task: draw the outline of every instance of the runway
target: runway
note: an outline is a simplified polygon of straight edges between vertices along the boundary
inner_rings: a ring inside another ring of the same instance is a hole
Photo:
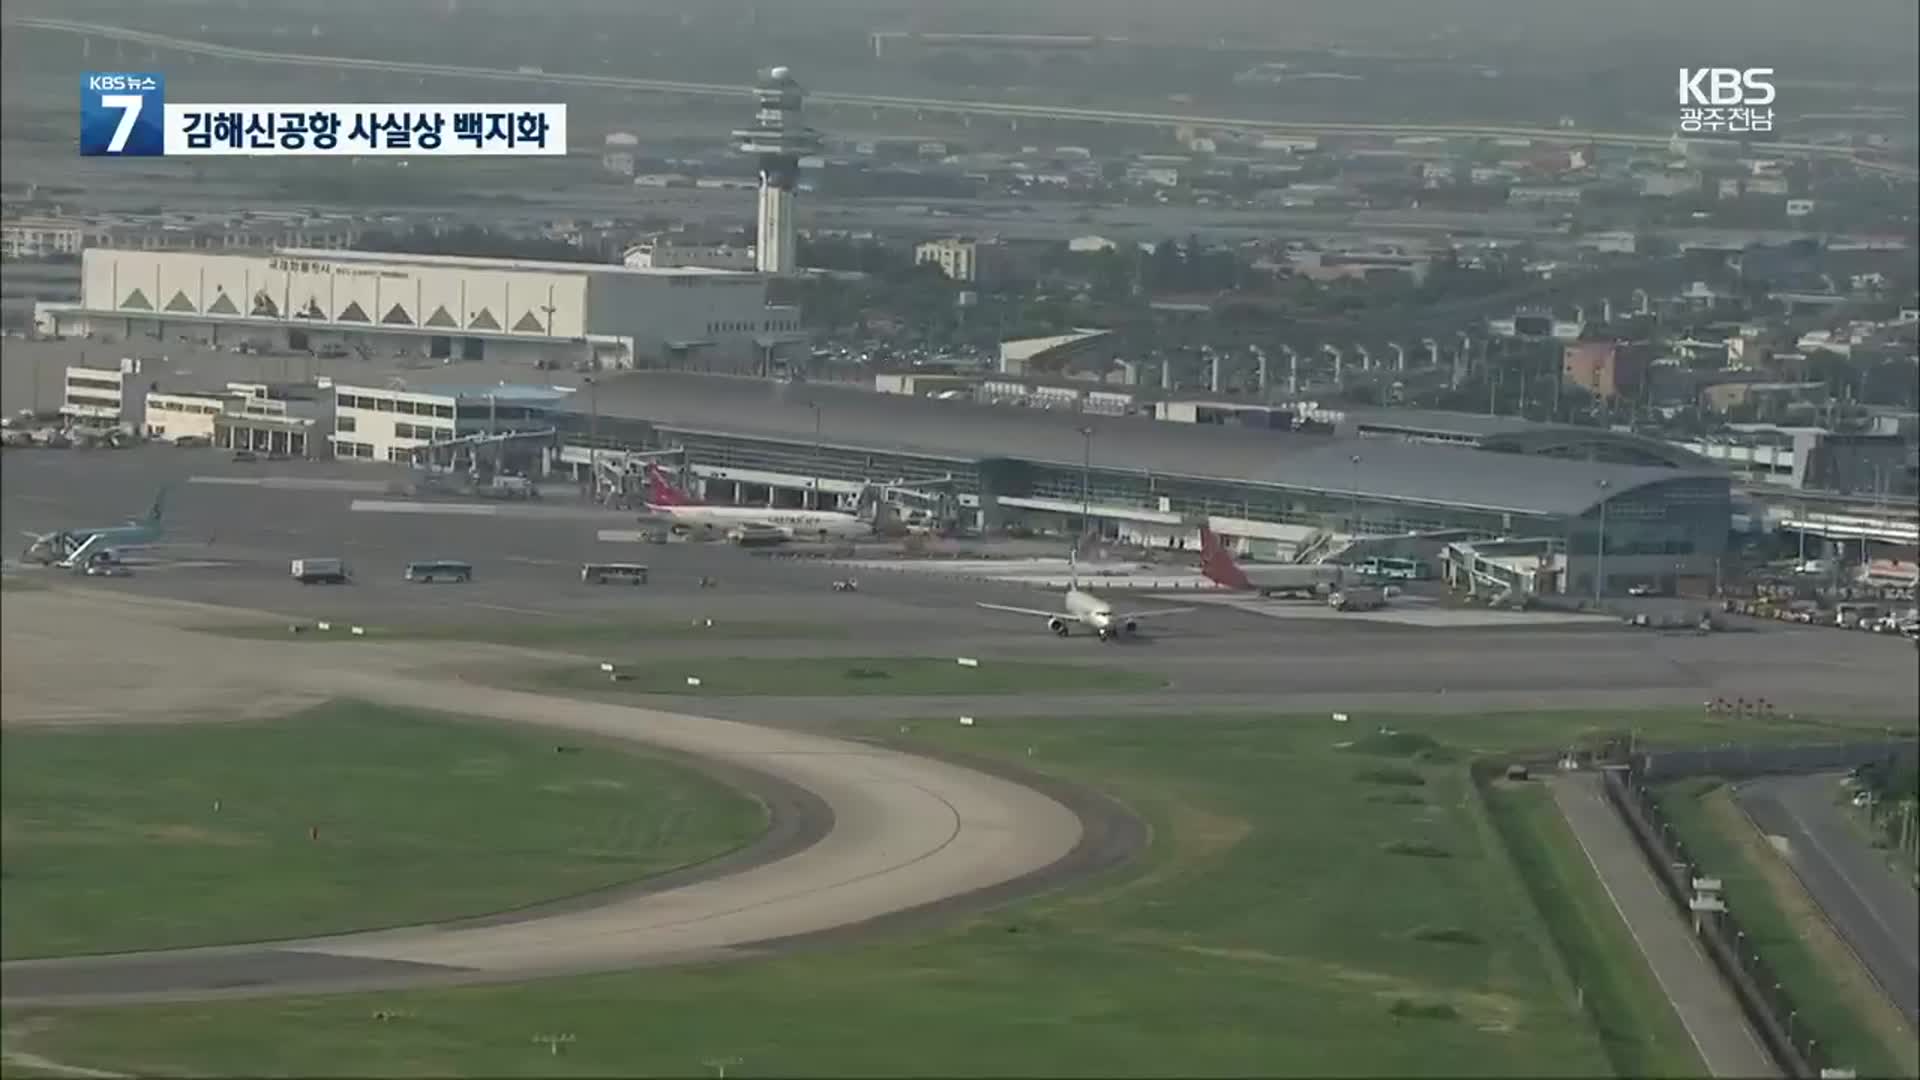
[[[1098,713],[1205,727],[1210,716],[1233,712],[1530,710],[1696,704],[1717,696],[1767,697],[1782,710],[1911,714],[1917,702],[1907,643],[1803,628],[1679,638],[1604,626],[1415,627],[1325,618],[1274,619],[1224,606],[1193,612],[1123,645],[1052,636],[1038,620],[978,610],[979,599],[1033,605],[1032,588],[910,574],[875,575],[854,595],[829,588],[846,570],[809,560],[766,560],[724,545],[600,540],[631,531],[635,517],[573,505],[486,518],[352,511],[352,500],[389,476],[385,467],[334,463],[229,464],[212,452],[143,448],[119,452],[7,452],[0,476],[0,515],[10,531],[110,524],[145,509],[158,485],[172,483],[166,542],[132,578],[96,579],[42,571],[49,587],[8,592],[0,714],[10,723],[176,722],[180,717],[272,716],[343,694],[632,740],[719,763],[772,803],[787,798],[786,843],[720,875],[601,895],[594,907],[534,910],[516,918],[233,948],[0,966],[8,1003],[232,995],[511,978],[564,970],[699,961],[823,939],[1019,895],[1124,857],[1143,840],[1137,821],[1095,797],[1044,781],[845,739],[849,727],[952,721],[963,712],[989,724]],[[334,619],[387,627],[511,621],[541,624],[618,618],[771,622],[776,631],[752,638],[642,638],[595,645],[616,657],[945,655],[1080,662],[1163,673],[1169,688],[1133,694],[712,698],[624,695],[617,701],[555,700],[489,685],[490,670],[528,651],[459,642],[390,641],[332,645],[224,638],[178,631],[237,616],[254,621]],[[477,567],[472,585],[420,587],[400,580],[407,560],[458,557]],[[345,557],[357,572],[352,586],[301,588],[287,574],[293,557]],[[596,587],[579,581],[580,562],[646,561],[654,572],[645,588]],[[204,475],[259,477],[275,483],[188,483]]]
[[[1784,711],[1909,715],[1920,707],[1911,644],[1889,637],[1774,624],[1739,633],[1670,635],[1598,619],[1568,623],[1358,619],[1300,601],[1221,603],[1150,625],[1143,639],[1101,647],[1085,634],[1056,639],[1037,619],[980,610],[977,601],[1033,606],[1050,598],[1030,586],[917,573],[862,573],[859,594],[831,591],[846,570],[821,560],[761,558],[723,544],[636,542],[637,516],[554,500],[488,518],[351,511],[357,494],[400,473],[385,466],[327,462],[232,464],[216,452],[150,447],[110,453],[10,451],[4,459],[0,517],[9,532],[115,522],[144,510],[159,485],[171,482],[166,546],[151,555],[164,564],[126,579],[81,579],[74,588],[385,626],[463,623],[705,619],[783,624],[788,632],[712,641],[688,636],[608,644],[613,659],[689,655],[789,656],[962,655],[1150,668],[1170,679],[1169,691],[1142,695],[1002,700],[995,707],[1058,715],[1075,707],[1145,714],[1256,709],[1273,712],[1353,706],[1428,712],[1469,707],[1697,706],[1715,697],[1765,698]],[[920,715],[947,700],[865,697],[797,702],[781,723],[813,725],[852,715]],[[290,581],[287,562],[294,557],[341,557],[354,567],[356,583],[344,588],[303,588]],[[401,580],[406,561],[455,557],[475,564],[474,585],[420,587]],[[592,586],[578,580],[585,561],[643,562],[653,571],[645,587]],[[208,474],[273,482],[244,484],[189,483]],[[1143,595],[1140,607],[1187,602]],[[646,703],[685,710],[686,699]]]

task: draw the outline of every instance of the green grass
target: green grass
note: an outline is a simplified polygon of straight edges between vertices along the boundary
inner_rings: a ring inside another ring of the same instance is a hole
[[[948,719],[847,725],[848,732],[1010,760],[1108,791],[1149,820],[1154,842],[1137,864],[1061,894],[1037,898],[946,928],[738,964],[557,979],[524,985],[9,1015],[39,1025],[24,1047],[58,1061],[146,1074],[695,1075],[709,1059],[740,1059],[728,1075],[1592,1075],[1612,1072],[1615,1055],[1578,1002],[1547,930],[1465,774],[1472,750],[1566,745],[1622,725],[1617,713],[1393,719],[1394,726],[1435,740],[1404,754],[1334,748],[1349,730],[1316,717],[999,718],[965,729]],[[1688,712],[1631,718],[1676,740],[1723,738],[1732,728]],[[1355,774],[1388,764],[1420,774],[1420,787],[1369,785]],[[1448,858],[1406,858],[1382,850],[1394,842],[1434,843]],[[557,1061],[532,1039],[543,1032],[577,1036]],[[1665,1064],[1672,1057],[1645,1046],[1631,1060]],[[1822,732],[1807,723],[1772,734],[1809,737]]]
[[[1725,900],[1757,950],[1795,1002],[1800,1019],[1837,1060],[1854,1068],[1861,1076],[1913,1076],[1920,1072],[1920,1051],[1894,1012],[1891,1026],[1883,1020],[1891,1009],[1846,947],[1831,935],[1813,902],[1801,891],[1783,860],[1767,865],[1760,860],[1773,858],[1764,841],[1733,804],[1724,785],[1710,778],[1696,778],[1669,784],[1655,791],[1659,804],[1697,864],[1723,881]]]
[[[589,744],[557,754],[554,737],[365,705],[340,702],[270,723],[5,733],[3,771],[5,903],[0,908],[4,956],[14,958],[250,941],[483,914],[628,881],[716,856],[750,841],[765,825],[759,804],[680,764]]]
[[[1528,888],[1606,1052],[1616,1076],[1702,1076],[1706,1071],[1693,1043],[1555,803],[1550,791],[1540,783],[1509,784],[1497,781],[1488,786],[1487,808]]]
[[[1080,690],[1136,691],[1163,688],[1165,679],[1135,670],[1092,665],[996,660],[983,660],[978,667],[960,666],[954,658],[911,657],[893,658],[828,657],[824,658],[695,658],[618,665],[619,681],[615,681],[597,665],[566,666],[537,671],[528,676],[532,684],[543,689],[607,691],[628,693],[714,695],[903,695],[1034,692]],[[702,680],[698,688],[687,683],[690,676]]]
[[[816,638],[843,636],[845,629],[804,623],[762,620],[707,619],[654,617],[575,622],[557,619],[499,620],[478,619],[467,622],[391,626],[330,619],[330,630],[318,630],[318,620],[302,620],[296,624],[272,623],[215,624],[191,628],[202,633],[253,640],[276,640],[305,643],[432,642],[465,642],[535,647],[613,646],[632,641],[735,639]],[[355,636],[349,629],[359,624],[365,633]],[[303,628],[297,633],[290,628],[293,624]]]

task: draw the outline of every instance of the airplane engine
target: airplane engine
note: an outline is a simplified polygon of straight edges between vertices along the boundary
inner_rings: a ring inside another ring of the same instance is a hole
[[[1130,619],[1125,621],[1122,627],[1124,633],[1131,635],[1136,633],[1138,628],[1137,620]]]
[[[1064,637],[1068,636],[1069,630],[1067,623],[1062,619],[1055,617],[1048,620],[1048,628],[1054,633],[1059,636]]]

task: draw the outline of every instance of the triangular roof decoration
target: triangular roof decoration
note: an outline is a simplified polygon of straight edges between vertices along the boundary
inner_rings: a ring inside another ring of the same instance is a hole
[[[122,302],[121,307],[143,310],[152,310],[152,306],[141,289],[135,287]]]
[[[178,290],[165,306],[165,311],[176,312],[192,312],[196,311],[194,304],[185,294],[183,290]]]
[[[222,292],[208,308],[207,314],[239,315],[237,307],[228,295]]]
[[[530,309],[513,325],[513,330],[517,332],[543,332],[546,328]]]
[[[443,305],[437,307],[426,321],[425,325],[432,326],[457,328],[458,324]]]
[[[278,317],[280,313],[276,302],[263,290],[255,294],[251,314],[257,316]]]
[[[380,321],[384,324],[395,325],[413,325],[413,319],[401,304],[395,303]]]
[[[318,304],[316,297],[310,296],[304,308],[298,313],[298,317],[309,319],[315,319],[324,320],[327,316]]]
[[[477,314],[473,316],[469,324],[469,328],[489,330],[500,330],[500,325],[492,315],[489,309],[483,307]]]
[[[371,321],[356,300],[355,302],[351,302],[337,315],[336,321],[370,322]]]

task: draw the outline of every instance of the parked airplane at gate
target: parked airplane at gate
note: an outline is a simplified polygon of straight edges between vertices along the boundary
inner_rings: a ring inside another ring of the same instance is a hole
[[[1290,593],[1315,597],[1331,593],[1341,586],[1343,572],[1340,566],[1328,563],[1245,566],[1238,564],[1210,528],[1202,526],[1200,533],[1202,549],[1201,570],[1208,579],[1228,589],[1257,593],[1262,597]]]
[[[164,488],[157,493],[145,519],[131,519],[120,525],[92,528],[62,529],[46,533],[22,533],[30,539],[22,560],[69,568],[84,567],[94,561],[116,561],[122,552],[157,544],[162,537],[166,492]]]
[[[1070,635],[1072,625],[1078,624],[1091,628],[1101,642],[1107,642],[1122,634],[1130,635],[1136,633],[1141,620],[1194,611],[1194,607],[1175,607],[1133,612],[1116,612],[1107,601],[1079,587],[1077,575],[1077,563],[1070,556],[1070,586],[1063,599],[1064,610],[1050,611],[981,602],[976,603],[981,608],[1044,618],[1049,629],[1062,638]]]
[[[656,464],[647,464],[646,471],[649,495],[645,504],[649,512],[664,517],[674,524],[691,528],[750,536],[775,530],[784,539],[852,539],[872,535],[873,529],[870,523],[853,514],[833,511],[709,505],[698,500],[674,486]]]

